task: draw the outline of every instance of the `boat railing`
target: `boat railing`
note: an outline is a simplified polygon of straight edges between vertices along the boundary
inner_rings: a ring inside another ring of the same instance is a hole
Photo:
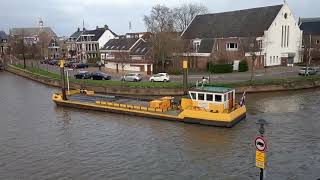
[[[101,101],[96,101],[96,104],[99,105],[114,107],[125,108],[131,110],[150,111],[148,112],[165,112],[169,111],[170,108],[163,108],[165,109],[159,108],[154,108],[141,106],[125,104],[111,102]]]

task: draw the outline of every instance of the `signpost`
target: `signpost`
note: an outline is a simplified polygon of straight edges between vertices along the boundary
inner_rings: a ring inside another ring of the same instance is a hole
[[[262,120],[258,120],[257,124],[261,125],[260,126],[259,130],[260,136],[256,137],[255,141],[256,155],[256,167],[260,169],[260,180],[263,180],[264,176],[264,170],[266,167],[266,155],[267,145],[266,141],[264,137],[264,131],[265,133],[264,125],[268,123],[265,120],[261,119]]]
[[[185,95],[187,93],[188,79],[188,62],[189,61],[185,60],[183,62],[183,83],[184,91]]]

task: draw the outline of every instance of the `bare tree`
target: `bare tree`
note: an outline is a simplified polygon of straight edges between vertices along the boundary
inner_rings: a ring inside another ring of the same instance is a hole
[[[240,41],[243,52],[249,55],[251,62],[251,74],[250,81],[252,81],[254,77],[255,69],[256,60],[257,60],[259,54],[259,58],[261,58],[261,41],[259,41],[255,38],[257,37],[249,37],[251,38],[246,38],[240,39]]]
[[[12,38],[11,41],[11,46],[13,50],[14,54],[15,53],[14,55],[18,56],[22,55],[23,61],[23,67],[26,68],[26,59],[25,54],[26,56],[27,49],[24,39],[24,32],[22,29],[22,32],[18,35]]]
[[[174,53],[179,53],[174,51],[180,48],[177,47],[180,47],[178,35],[174,30],[174,23],[172,10],[165,6],[157,5],[152,8],[150,15],[144,17],[144,21],[147,28],[153,34],[150,39],[152,46],[152,52],[153,56],[156,61],[156,65],[160,66],[161,71],[165,71],[166,60],[170,58]]]
[[[144,21],[146,26],[148,30],[149,31],[153,33],[166,32],[173,32],[174,30],[173,22],[174,24],[173,18],[173,14],[171,9],[163,5],[159,5],[159,4],[151,8],[152,9],[149,15],[145,15],[144,17]]]
[[[191,4],[183,4],[182,6],[174,8],[173,10],[174,28],[179,32],[183,32],[191,22],[195,16],[199,15],[200,14],[204,14],[208,12],[208,10],[206,6],[199,4],[195,4],[189,3]]]

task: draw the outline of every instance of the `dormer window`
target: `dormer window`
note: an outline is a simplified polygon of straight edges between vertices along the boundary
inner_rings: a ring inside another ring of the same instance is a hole
[[[227,43],[226,46],[226,50],[229,51],[237,51],[238,49],[238,44],[236,43]]]
[[[202,40],[194,40],[193,43],[193,49],[196,51],[194,52],[198,52],[200,47],[201,41]]]
[[[51,46],[54,47],[55,45],[55,43],[52,43]]]

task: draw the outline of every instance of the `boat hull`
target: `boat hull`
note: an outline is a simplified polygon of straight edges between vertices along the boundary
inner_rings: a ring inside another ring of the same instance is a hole
[[[200,116],[190,117],[194,114],[202,114],[208,112],[201,112],[197,111],[191,112],[187,112],[181,111],[183,112],[176,116],[174,115],[170,115],[162,113],[142,111],[138,110],[119,107],[113,107],[95,104],[93,103],[86,103],[74,101],[67,100],[63,100],[59,98],[60,99],[52,99],[57,105],[62,106],[81,109],[90,110],[101,111],[115,113],[144,117],[160,119],[171,121],[183,122],[188,123],[205,125],[231,128],[242,120],[246,118],[245,108],[240,112],[233,116],[228,116],[223,119],[216,113],[217,119],[214,119],[210,113],[210,118],[208,118],[208,114],[201,117]],[[189,116],[182,115],[184,114]]]

